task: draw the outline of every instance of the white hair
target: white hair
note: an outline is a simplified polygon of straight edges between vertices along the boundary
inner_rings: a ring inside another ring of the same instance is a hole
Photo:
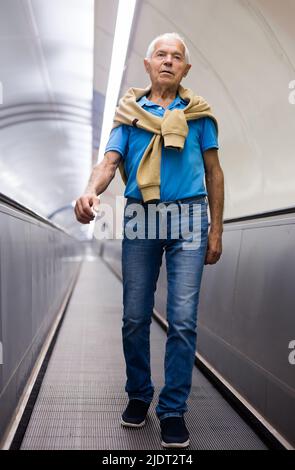
[[[146,58],[151,58],[153,53],[155,49],[155,46],[158,41],[162,39],[174,39],[178,40],[183,44],[185,51],[185,60],[187,64],[190,64],[190,54],[188,49],[185,43],[183,38],[177,33],[173,32],[174,33],[165,33],[154,38],[150,44],[149,44],[146,55]]]

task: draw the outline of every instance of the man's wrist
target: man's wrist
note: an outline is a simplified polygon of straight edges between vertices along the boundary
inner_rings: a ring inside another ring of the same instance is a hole
[[[223,226],[214,226],[210,225],[210,230],[211,234],[218,236],[222,236],[223,230]]]
[[[96,189],[91,186],[87,186],[86,191],[85,189],[85,194],[89,194],[97,196],[97,193]]]

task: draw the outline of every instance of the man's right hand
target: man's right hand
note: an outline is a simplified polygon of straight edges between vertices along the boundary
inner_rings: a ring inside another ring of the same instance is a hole
[[[86,193],[78,199],[76,200],[76,204],[74,209],[76,217],[79,222],[83,224],[87,224],[95,218],[95,215],[93,214],[93,210],[98,211],[98,207],[100,203],[100,201],[96,194],[89,193],[91,194]]]

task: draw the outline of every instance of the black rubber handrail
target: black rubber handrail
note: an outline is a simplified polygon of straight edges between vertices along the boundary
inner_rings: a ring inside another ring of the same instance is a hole
[[[11,198],[0,192],[0,203],[3,203],[19,211],[19,212],[30,216],[36,220],[38,220],[64,233],[74,239],[78,241],[80,240],[60,226],[47,219],[33,210],[23,205],[17,201]]]
[[[287,214],[295,214],[295,206],[286,208],[262,212],[263,213],[257,213],[250,215],[243,216],[234,218],[224,219],[224,224],[226,224],[243,221],[252,220],[268,217],[270,217]]]

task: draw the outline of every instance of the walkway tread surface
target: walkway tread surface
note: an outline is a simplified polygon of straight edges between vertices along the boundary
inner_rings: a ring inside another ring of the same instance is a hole
[[[163,369],[166,334],[154,320],[151,326],[151,352],[152,376],[155,387],[154,398],[145,427],[138,429],[123,428],[120,424],[121,414],[127,404],[127,395],[124,390],[126,378],[121,336],[122,316],[122,284],[100,258],[90,257],[84,261],[79,278],[72,296],[51,357],[22,445],[21,449],[42,449],[141,450],[161,450],[160,427],[155,412],[158,396],[163,384]],[[193,372],[193,386],[188,402],[189,410],[185,415],[187,425],[190,432],[190,449],[206,450],[211,449],[266,449],[265,445],[196,367]]]

